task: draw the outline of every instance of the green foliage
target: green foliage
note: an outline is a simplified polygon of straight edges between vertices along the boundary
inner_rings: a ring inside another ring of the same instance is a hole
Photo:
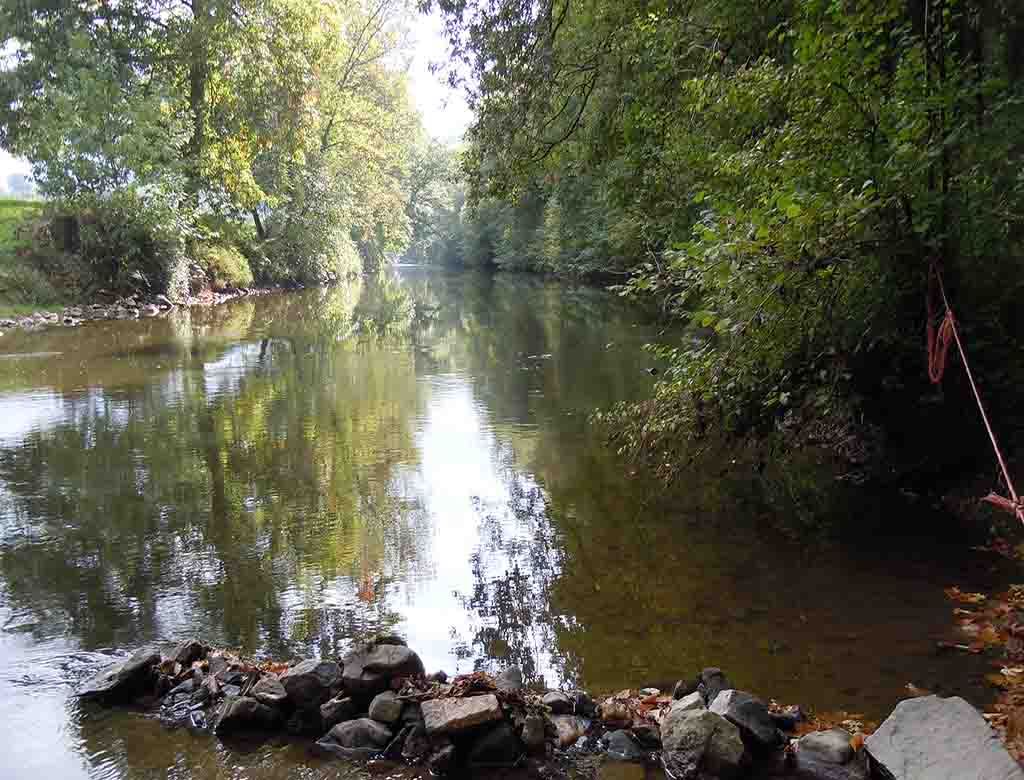
[[[117,231],[107,222],[99,233],[88,224],[90,261],[101,265],[131,238],[153,235],[124,204],[159,192],[162,216],[178,210],[179,242],[192,239],[204,214],[216,213],[224,224],[252,220],[255,239],[239,243],[267,278],[303,281],[333,279],[355,271],[353,241],[362,264],[372,271],[405,249],[410,232],[405,185],[409,148],[420,133],[398,62],[411,10],[406,0],[188,0],[127,0],[112,4],[87,4],[41,0],[0,0],[0,145],[29,158],[43,193],[73,208],[104,209],[110,218],[120,209],[130,221]],[[145,262],[146,242],[126,254],[125,269],[103,268],[103,275],[123,285],[128,277],[153,290],[183,275],[167,272],[166,258]]]
[[[193,259],[202,266],[210,280],[210,287],[216,291],[249,287],[253,284],[254,278],[247,259],[238,248],[230,244],[199,243],[192,248]]]
[[[466,261],[565,273],[621,276],[621,294],[656,301],[667,317],[690,328],[680,343],[661,351],[670,366],[652,407],[624,412],[635,424],[628,449],[636,450],[675,435],[777,428],[793,415],[849,417],[853,410],[915,409],[927,389],[921,365],[924,284],[930,258],[940,258],[976,358],[997,393],[1024,378],[1013,356],[1020,331],[1024,216],[1024,85],[1017,53],[1024,44],[1024,12],[1005,0],[908,4],[898,0],[870,2],[707,0],[682,5],[665,2],[440,2],[459,66],[474,74],[470,98],[477,113],[464,163],[470,183]],[[898,397],[883,388],[902,386]]]
[[[77,253],[91,271],[100,285],[117,292],[165,292],[174,299],[184,299],[188,293],[188,259],[185,242],[197,236],[194,217],[183,209],[179,193],[154,190],[144,193],[130,187],[105,196],[83,195],[68,203],[69,209],[79,216],[80,242]]]

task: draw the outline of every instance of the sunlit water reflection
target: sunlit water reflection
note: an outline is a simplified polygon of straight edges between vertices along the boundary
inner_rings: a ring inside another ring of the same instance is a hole
[[[839,517],[807,518],[798,485],[833,490],[828,476],[811,470],[759,476],[715,467],[668,492],[619,463],[587,425],[590,411],[650,391],[648,340],[668,340],[640,312],[599,290],[524,277],[459,275],[405,269],[400,278],[241,301],[210,310],[177,310],[167,319],[0,336],[0,701],[4,703],[2,777],[318,777],[340,771],[311,757],[303,744],[276,741],[248,751],[226,748],[204,735],[167,731],[141,713],[83,710],[69,697],[76,683],[120,649],[194,634],[247,653],[284,657],[341,654],[354,640],[385,628],[405,635],[429,668],[457,672],[519,664],[533,681],[605,690],[670,681],[711,664],[721,665],[743,687],[805,705],[880,714],[898,700],[908,682],[983,699],[978,659],[936,655],[934,645],[951,623],[942,585],[985,586],[997,576],[931,508],[905,507],[885,496],[855,496],[859,533],[838,543],[799,538],[807,529],[838,524]]]

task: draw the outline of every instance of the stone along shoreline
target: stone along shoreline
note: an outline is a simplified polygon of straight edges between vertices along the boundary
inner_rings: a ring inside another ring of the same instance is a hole
[[[817,729],[797,707],[779,708],[733,687],[723,671],[709,667],[693,678],[680,680],[670,694],[653,688],[621,692],[597,702],[584,691],[536,691],[524,686],[521,671],[512,667],[495,676],[480,672],[449,678],[442,672],[427,675],[419,656],[399,637],[387,635],[357,648],[340,660],[308,659],[290,664],[254,663],[191,638],[165,653],[148,647],[96,674],[80,687],[78,698],[107,706],[132,705],[157,712],[165,726],[213,734],[226,742],[284,733],[309,738],[311,751],[348,760],[385,761],[424,767],[437,776],[520,766],[539,778],[558,776],[558,763],[603,754],[612,760],[659,763],[673,780],[725,780],[775,777],[814,780],[1024,780],[1024,773],[977,710],[962,699],[931,696],[905,700],[871,736],[842,728]]]

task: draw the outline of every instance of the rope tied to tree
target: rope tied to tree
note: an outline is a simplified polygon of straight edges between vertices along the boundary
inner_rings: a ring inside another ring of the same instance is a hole
[[[1015,488],[1003,455],[982,400],[961,339],[955,318],[947,297],[938,261],[933,258],[930,262],[926,302],[928,315],[926,330],[929,379],[935,384],[939,384],[944,376],[949,349],[955,343],[979,411],[1009,494],[1009,499],[992,491],[981,500],[1015,515],[1024,524],[1024,506]],[[944,311],[939,312],[939,303]]]

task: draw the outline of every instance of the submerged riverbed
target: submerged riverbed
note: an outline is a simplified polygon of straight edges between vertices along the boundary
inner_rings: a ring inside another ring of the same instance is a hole
[[[716,664],[745,690],[805,706],[882,718],[912,685],[987,703],[984,659],[936,652],[936,641],[950,638],[952,612],[942,587],[989,589],[1003,575],[934,507],[847,487],[840,500],[810,501],[839,491],[827,469],[748,469],[726,457],[669,491],[617,460],[587,423],[592,410],[648,393],[653,381],[644,342],[669,339],[639,310],[597,289],[512,275],[486,276],[403,269],[393,278],[173,312],[165,318],[0,336],[0,703],[5,711],[3,777],[311,777],[335,771],[290,742],[240,752],[134,713],[85,710],[69,697],[78,681],[110,659],[111,650],[196,635],[242,652],[279,658],[340,654],[359,638],[384,630],[402,633],[431,669],[453,673],[518,665],[535,681],[602,692],[671,682]]]

